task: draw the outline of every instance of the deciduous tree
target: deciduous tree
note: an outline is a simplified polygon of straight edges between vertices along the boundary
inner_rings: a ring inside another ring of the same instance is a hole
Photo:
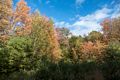
[[[85,61],[83,60],[88,61],[90,60],[91,61],[97,61],[98,59],[98,61],[103,59],[105,52],[105,50],[107,46],[103,43],[99,41],[95,41],[94,43],[90,41],[86,42],[85,41],[82,45],[81,50],[82,53],[80,57],[81,59],[81,60]]]
[[[120,18],[116,18],[112,19],[111,20],[109,19],[105,19],[102,23],[104,36],[105,40],[110,41],[117,41],[115,40],[119,41],[120,39],[120,34],[119,36],[120,32],[120,24],[119,26],[120,22]]]
[[[13,22],[12,31],[14,31],[19,35],[24,35],[32,33],[31,32],[31,24],[32,20],[30,16],[30,9],[27,5],[27,4],[24,0],[20,0],[17,4],[16,9],[13,15]]]
[[[10,27],[10,22],[12,14],[12,0],[0,0],[0,36],[1,38],[0,39],[6,39],[8,32],[8,31]]]
[[[88,37],[87,37],[89,41],[95,42],[97,40],[102,40],[103,37],[101,33],[96,31],[93,31],[89,33]]]
[[[33,26],[32,30],[32,34],[31,34],[33,41],[33,46],[35,51],[35,55],[36,54],[39,56],[44,56],[49,57],[47,58],[53,60],[51,61],[56,61],[60,59],[61,55],[58,42],[56,36],[55,37],[55,32],[53,24],[51,20],[50,20],[46,17],[39,16],[41,15],[37,12],[33,15],[33,19],[32,26]]]

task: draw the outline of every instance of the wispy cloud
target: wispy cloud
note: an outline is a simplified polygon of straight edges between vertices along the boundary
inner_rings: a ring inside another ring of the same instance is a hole
[[[46,4],[49,4],[51,2],[48,0],[46,0]]]
[[[86,0],[76,0],[76,4],[79,5],[80,5]]]
[[[60,21],[62,22],[56,22],[55,25],[57,27],[63,28],[61,27],[71,28],[72,26],[73,25],[64,21]]]
[[[113,8],[113,15],[112,13],[111,18],[113,18],[120,17],[120,5],[119,4],[117,5]]]

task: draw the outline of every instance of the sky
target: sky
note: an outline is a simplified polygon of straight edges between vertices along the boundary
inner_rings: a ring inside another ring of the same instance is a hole
[[[97,31],[101,31],[102,25],[101,27],[100,22],[106,18],[114,18],[120,16],[120,0],[24,0],[28,3],[27,4],[31,9],[31,11],[35,11],[36,9],[40,11],[41,15],[43,15],[53,19],[54,23],[56,27],[65,27],[69,29],[72,34],[77,36],[80,35],[86,35],[92,31],[96,30]],[[13,0],[14,7],[19,0]]]

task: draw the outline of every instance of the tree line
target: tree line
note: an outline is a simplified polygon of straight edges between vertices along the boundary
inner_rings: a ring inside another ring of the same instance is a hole
[[[102,26],[101,32],[95,31],[90,32],[88,35],[82,36],[74,36],[70,31],[70,30],[64,27],[62,28],[55,27],[54,24],[53,20],[45,16],[42,16],[39,11],[30,12],[30,7],[28,7],[26,2],[24,0],[20,0],[15,7],[15,9],[13,9],[12,4],[12,0],[0,0],[0,80],[119,80],[120,78],[120,17],[112,19],[105,19],[101,22],[101,26]]]

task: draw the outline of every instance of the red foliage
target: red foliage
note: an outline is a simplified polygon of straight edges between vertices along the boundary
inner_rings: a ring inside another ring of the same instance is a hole
[[[103,30],[107,31],[108,30],[110,29],[110,24],[111,20],[107,18],[100,24],[103,26]]]
[[[104,36],[104,41],[107,43],[109,40],[109,35],[111,28],[111,20],[107,18],[101,23],[101,26],[104,28],[102,28]]]

